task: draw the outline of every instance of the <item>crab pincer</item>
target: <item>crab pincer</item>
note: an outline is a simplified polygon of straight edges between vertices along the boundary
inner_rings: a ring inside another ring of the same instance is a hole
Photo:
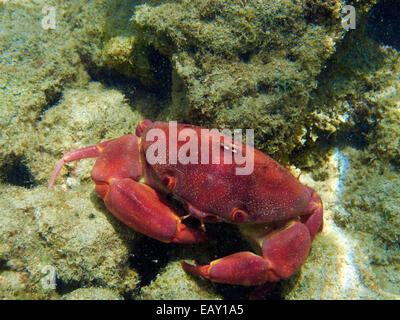
[[[181,222],[181,218],[165,200],[161,194],[142,181],[145,171],[140,160],[140,139],[134,135],[126,135],[119,138],[103,142],[96,145],[72,151],[65,154],[54,171],[48,186],[52,186],[57,175],[65,163],[82,159],[96,157],[97,159],[92,171],[91,177],[95,184],[95,190],[103,200],[109,211],[122,222],[137,231],[155,239],[165,242],[192,243],[203,241],[208,237],[200,231],[190,228]]]

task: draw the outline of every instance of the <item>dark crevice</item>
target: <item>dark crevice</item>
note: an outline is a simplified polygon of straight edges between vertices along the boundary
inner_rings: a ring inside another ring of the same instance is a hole
[[[58,103],[62,96],[62,91],[55,88],[51,88],[44,90],[45,95],[47,104],[44,110],[42,110],[42,113],[53,106]]]
[[[254,289],[254,287],[248,287],[239,285],[235,285],[219,283],[215,283],[214,285],[215,287],[215,291],[220,295],[226,300],[247,300]]]
[[[62,97],[62,91],[61,91],[46,89],[44,92],[46,97],[46,101],[47,103],[41,111],[37,120],[37,122],[43,121],[42,120],[42,118],[46,111],[58,104]]]
[[[89,279],[85,277],[82,278],[78,280],[74,279],[70,279],[66,280],[62,279],[63,278],[56,277],[56,292],[61,295],[64,295],[72,292],[78,289],[85,288],[96,287],[100,288],[107,287],[107,283],[104,279],[100,278]]]
[[[146,57],[148,60],[150,72],[148,71],[154,80],[154,84],[146,86],[137,79],[126,75],[117,71],[104,66],[97,66],[92,60],[90,54],[86,53],[81,53],[81,60],[92,80],[100,82],[107,86],[116,87],[121,90],[125,87],[134,87],[136,92],[145,92],[158,96],[156,98],[165,99],[170,97],[172,81],[172,69],[170,61],[168,57],[162,54],[152,46],[147,46],[142,49],[146,52]]]
[[[37,184],[28,166],[23,162],[25,162],[22,157],[18,157],[14,155],[10,155],[10,156],[6,158],[4,162],[0,168],[0,180],[2,183],[25,187],[26,188],[31,188],[37,185]]]
[[[369,15],[366,26],[366,31],[369,36],[380,44],[384,45],[388,45],[400,50],[400,2],[397,0],[381,0],[371,9]]]
[[[365,105],[359,107],[355,107],[352,117],[355,125],[348,129],[343,129],[338,131],[335,137],[336,139],[336,143],[339,147],[343,147],[347,145],[352,146],[360,150],[361,150],[367,147],[369,143],[367,139],[368,134],[374,131],[377,123],[375,118],[370,115],[372,107]]]
[[[170,61],[168,57],[162,54],[151,46],[148,49],[148,58],[150,66],[152,70],[152,75],[158,84],[156,88],[148,88],[154,91],[164,97],[169,95],[171,91],[171,79],[172,69]]]
[[[0,260],[0,272],[3,271],[7,271],[12,269],[8,266],[8,265],[6,260],[2,258]]]
[[[225,300],[247,300],[255,293],[253,292],[259,288],[256,286],[246,286],[223,284],[219,283],[215,283],[217,293],[223,296]],[[272,289],[264,295],[260,296],[255,296],[256,300],[285,300],[281,293],[281,289],[280,282],[276,283],[272,283]]]
[[[239,53],[239,55],[238,55],[240,60],[244,63],[248,63],[250,60],[252,53],[249,51],[243,53]]]
[[[338,23],[338,17],[337,17],[334,5],[334,1],[322,1],[310,0],[306,0],[302,2],[304,3],[305,16],[306,20],[310,23],[315,23],[328,25],[332,25]]]
[[[171,99],[171,87],[172,83],[171,76],[171,68],[169,60],[154,50],[148,57],[151,64],[155,64],[153,74],[154,78],[159,80],[162,85],[155,87],[144,86],[139,80],[127,76],[114,70],[104,67],[97,66],[91,59],[90,54],[81,54],[81,59],[89,75],[93,81],[97,81],[108,87],[113,88],[123,93],[129,105],[135,106],[135,110],[139,111],[145,118],[154,118],[161,110],[163,106],[169,104]],[[143,103],[136,102],[145,99],[151,103],[146,103],[142,108]]]
[[[165,267],[170,259],[171,254],[173,253],[173,248],[177,245],[173,244],[166,244],[159,241],[143,236],[140,240],[136,241],[130,251],[132,252],[128,262],[130,266],[139,274],[140,281],[138,285],[139,288],[150,284],[151,281],[156,278],[161,268]]]
[[[56,279],[56,292],[61,295],[64,295],[69,293],[73,291],[82,287],[81,281],[75,280],[64,281],[63,279],[57,278]]]

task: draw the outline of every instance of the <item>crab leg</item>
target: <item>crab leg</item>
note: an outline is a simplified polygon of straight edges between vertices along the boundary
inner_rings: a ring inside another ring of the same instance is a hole
[[[307,256],[311,242],[310,235],[306,226],[299,222],[292,221],[289,225],[264,237],[261,241],[262,251],[262,256],[260,256],[248,251],[239,252],[213,261],[207,265],[192,265],[182,261],[184,269],[216,282],[248,286],[253,285],[260,285],[270,281],[276,281],[291,276],[301,265]]]
[[[168,206],[157,192],[146,184],[139,182],[143,175],[145,164],[141,159],[140,152],[140,140],[134,135],[127,135],[116,139],[107,141],[99,144],[67,153],[58,164],[49,183],[50,187],[64,163],[90,157],[98,157],[91,175],[96,185],[95,190],[104,201],[107,208],[118,219],[133,229],[153,238],[166,242],[195,243],[206,239],[204,233],[190,228],[181,222],[181,218]]]
[[[292,276],[302,265],[308,254],[312,240],[317,232],[321,230],[322,226],[322,203],[320,198],[311,188],[307,187],[310,197],[309,204],[301,221],[292,220],[287,222],[284,226],[279,229],[269,233],[263,234],[257,234],[257,227],[253,227],[255,232],[251,233],[251,227],[247,231],[249,239],[258,244],[262,252],[262,256],[246,251],[233,254],[213,261],[209,264],[205,265],[182,263],[184,269],[216,282],[243,285],[261,285],[267,282],[275,281]]]
[[[322,201],[320,197],[311,187],[305,186],[306,189],[310,196],[310,198],[307,209],[305,210],[305,214],[301,215],[301,222],[305,224],[309,230],[311,236],[311,240],[313,240],[316,234],[322,230],[323,226],[323,206]]]
[[[66,163],[76,161],[82,159],[89,158],[98,157],[104,148],[111,142],[116,139],[112,139],[95,145],[71,151],[65,154],[64,155],[57,165],[50,179],[48,185],[48,189],[52,186],[57,176],[62,168]]]
[[[154,189],[145,184],[137,182],[131,179],[113,180],[106,188],[108,189],[103,197],[106,207],[113,213],[115,217],[133,229],[152,238],[165,242],[188,243],[194,243],[202,241],[206,239],[205,234],[199,231],[190,228],[181,222],[182,219],[168,206]],[[103,195],[103,184],[100,191],[98,186],[96,186],[96,191]]]

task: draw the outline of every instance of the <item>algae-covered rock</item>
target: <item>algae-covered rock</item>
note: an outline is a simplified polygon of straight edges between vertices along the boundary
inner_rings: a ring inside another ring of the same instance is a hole
[[[369,36],[368,30],[375,27],[374,20],[364,19],[364,25],[360,25],[355,32],[350,32],[338,47],[336,53],[328,60],[326,70],[318,76],[319,87],[312,92],[312,100],[315,110],[312,116],[314,125],[311,131],[312,140],[316,141],[318,137],[331,143],[341,142],[367,148],[370,152],[363,154],[371,160],[376,158],[394,163],[398,166],[400,145],[399,134],[399,106],[400,100],[398,86],[399,81],[400,59],[398,51],[394,47],[381,45]],[[308,152],[313,149],[310,142]]]
[[[170,80],[170,64],[166,57],[162,55],[152,47],[145,45],[132,36],[116,36],[109,40],[104,47],[103,52],[103,60],[107,67],[129,77],[138,79],[145,85],[156,90],[162,90],[168,87]]]
[[[22,187],[2,186],[0,199],[1,213],[0,225],[1,251],[1,265],[6,275],[11,273],[23,275],[23,281],[27,284],[24,291],[14,291],[10,298],[59,298],[59,295],[82,286],[94,284],[119,291],[126,291],[133,290],[138,282],[137,274],[132,270],[128,268],[127,262],[129,255],[129,243],[135,239],[135,234],[110,215],[96,198],[91,197],[87,186],[79,186],[66,191],[59,187],[55,187],[51,192],[43,186],[28,190]],[[7,296],[7,288],[1,294]],[[84,193],[88,197],[81,197]],[[6,276],[5,281],[10,282]]]
[[[64,181],[62,188],[56,186],[48,190],[42,185],[30,190],[23,187],[12,187],[6,184],[2,185],[2,198],[1,235],[5,244],[1,257],[6,270],[18,272],[25,270],[29,271],[28,282],[31,286],[24,292],[15,291],[14,299],[19,297],[40,298],[54,298],[73,289],[92,284],[114,289],[118,292],[132,292],[138,282],[137,274],[128,265],[130,243],[135,239],[135,233],[123,226],[110,215],[93,191],[93,184],[81,184],[89,179],[94,160],[87,160],[72,165],[75,169]],[[35,181],[47,181],[58,160],[67,151],[133,132],[136,124],[142,118],[126,102],[123,94],[116,90],[108,89],[98,83],[92,82],[82,88],[65,90],[58,104],[43,112],[37,123],[38,134],[25,141],[28,145],[24,152],[27,158],[31,158],[28,169],[35,177]],[[3,183],[11,183],[14,174],[24,168],[21,162],[17,162],[14,167],[4,164],[2,168]],[[57,286],[51,290],[43,288],[42,280],[46,275],[42,268],[53,270]],[[17,182],[24,177],[14,178]]]
[[[9,179],[3,172],[16,168],[25,168],[27,185],[33,185],[46,178],[48,173],[43,163],[49,162],[48,153],[39,147],[49,143],[41,138],[44,130],[41,122],[47,112],[62,99],[65,90],[74,88],[83,90],[89,84],[91,76],[97,77],[99,68],[105,63],[102,59],[104,45],[103,41],[123,32],[131,31],[129,19],[134,12],[127,7],[134,8],[135,1],[86,0],[82,1],[10,1],[4,2],[0,8],[1,21],[0,26],[0,100],[0,165],[8,167],[0,172],[2,181]],[[130,116],[124,112],[116,112],[127,118],[109,130],[106,119],[93,118],[97,126],[103,126],[105,130],[116,132],[119,127],[122,133]],[[118,108],[117,104],[126,98],[121,93],[118,101],[110,101],[110,106]],[[111,113],[104,112],[111,122]],[[80,112],[80,108],[75,110],[76,116]],[[81,136],[89,136],[81,131]],[[47,137],[52,133],[50,128]],[[96,94],[100,96],[100,88]]]
[[[344,183],[341,199],[341,209],[335,213],[335,220],[346,232],[350,232],[360,241],[360,251],[367,257],[373,278],[381,290],[399,297],[400,293],[399,287],[392,284],[400,282],[400,276],[398,271],[400,267],[400,251],[399,247],[400,239],[400,190],[399,186],[400,172],[394,166],[380,160],[369,161],[365,151],[361,152],[348,147],[343,152],[348,159],[348,171]]]
[[[99,83],[92,82],[83,88],[66,90],[58,104],[45,112],[38,123],[39,134],[37,135],[40,146],[38,158],[32,159],[30,167],[38,180],[47,180],[54,168],[57,158],[61,159],[63,153],[124,135],[134,133],[136,125],[143,117],[128,105],[125,97],[120,91],[106,88]],[[90,180],[90,172],[93,165],[93,160],[82,160],[77,166],[74,177],[81,176],[86,179]],[[44,156],[47,161],[48,166],[43,166]]]
[[[201,279],[196,279],[184,271],[179,261],[173,261],[166,266],[149,285],[141,288],[140,299],[165,300],[163,299],[172,300],[187,300],[210,299],[218,300],[222,297],[215,293],[211,284],[207,280]]]
[[[34,144],[30,143],[37,134],[36,122],[40,117],[42,112],[59,99],[65,86],[73,85],[78,86],[86,84],[89,78],[82,63],[76,46],[79,42],[73,35],[75,26],[66,17],[74,11],[79,14],[81,5],[76,2],[66,3],[60,3],[56,1],[6,1],[0,9],[1,20],[0,31],[0,45],[2,49],[0,53],[1,66],[0,77],[0,130],[0,158],[3,163],[12,163],[16,158],[23,162],[29,162],[29,154],[38,147]],[[55,29],[45,18],[49,13],[46,8],[56,8],[55,15]]]
[[[400,190],[398,182],[399,168],[398,161],[399,139],[398,131],[400,127],[398,86],[399,78],[399,53],[391,46],[383,46],[369,37],[367,32],[369,20],[365,20],[367,27],[360,25],[356,32],[350,33],[339,46],[336,52],[327,63],[327,70],[318,77],[319,86],[312,94],[312,100],[315,105],[313,134],[316,142],[323,141],[331,146],[325,148],[329,155],[334,144],[340,147],[336,155],[342,164],[338,166],[339,184],[334,203],[326,212],[326,218],[335,226],[329,236],[332,241],[327,238],[321,246],[314,245],[309,258],[300,271],[298,280],[292,279],[288,281],[289,286],[285,288],[287,298],[310,297],[308,298],[398,299],[400,292],[394,283],[398,282],[399,254],[398,248],[400,227],[399,218],[399,204]],[[313,269],[319,269],[318,262],[324,253],[317,248],[325,248],[327,253],[325,261],[319,265],[324,265],[326,270],[319,272],[324,276],[317,280],[313,275]],[[321,172],[326,175],[324,182],[329,181],[329,173],[323,165],[319,170],[313,170],[313,176],[320,176]],[[315,160],[312,156],[313,149],[310,143],[304,158],[311,162]],[[326,228],[321,237],[330,229],[326,223]],[[319,256],[317,261],[312,258]]]
[[[30,284],[28,280],[29,278],[29,273],[26,271],[16,271],[2,270],[0,277],[0,300],[10,300],[18,298],[23,299],[31,299],[34,295],[30,292],[29,288]],[[43,299],[44,297],[48,298],[50,296],[42,295]],[[3,266],[4,260],[0,266],[4,267]],[[1,249],[0,255],[4,251]]]
[[[360,210],[358,206],[349,205],[349,201],[363,201],[363,196],[356,194],[357,190],[364,192],[367,183],[373,188],[381,188],[372,182],[373,178],[363,180],[360,175],[359,166],[355,166],[351,157],[357,157],[357,151],[353,151],[352,156],[348,151],[342,152],[338,150],[330,155],[324,169],[327,173],[327,178],[322,181],[316,181],[308,174],[302,176],[302,182],[318,190],[324,205],[324,229],[313,241],[309,255],[299,271],[291,278],[281,281],[281,294],[286,299],[398,299],[400,295],[398,288],[392,284],[383,284],[383,280],[393,280],[399,278],[395,271],[398,267],[398,262],[390,264],[391,270],[384,276],[374,265],[374,252],[382,253],[383,247],[379,240],[374,240],[386,226],[396,233],[400,230],[397,225],[393,223],[392,219],[386,219],[378,206],[371,210]],[[383,220],[374,223],[366,220],[379,218]],[[377,198],[371,194],[371,203],[376,203]],[[392,212],[392,217],[399,216],[396,210]]]
[[[341,38],[344,32],[340,24],[339,14],[340,2],[335,5],[326,6],[325,10],[331,12],[332,19],[319,23],[308,23],[308,17],[312,16],[312,7],[323,5],[316,1],[308,1],[306,5],[299,1],[212,1],[198,0],[170,2],[156,6],[146,4],[138,6],[132,19],[137,29],[136,36],[170,59],[172,71],[172,99],[173,103],[169,109],[162,112],[161,117],[220,128],[255,128],[256,146],[275,157],[285,161],[294,148],[304,145],[306,135],[311,125],[308,120],[310,114],[313,110],[308,107],[310,91],[316,87],[316,77],[320,72],[326,60],[335,50],[335,42]]]
[[[102,288],[97,288],[93,287],[95,288],[82,288],[75,290],[72,292],[61,297],[65,300],[122,300],[122,297],[115,292],[111,290]]]

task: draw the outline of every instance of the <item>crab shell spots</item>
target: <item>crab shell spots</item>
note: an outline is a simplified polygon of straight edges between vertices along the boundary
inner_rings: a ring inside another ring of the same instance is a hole
[[[174,158],[186,141],[176,141],[176,150],[169,150],[169,128],[167,122],[155,122],[150,128],[162,129],[166,136],[166,164],[155,164],[151,166],[160,180],[166,175],[173,176],[173,193],[190,205],[203,212],[215,215],[228,222],[269,222],[288,218],[299,215],[305,210],[309,201],[309,195],[304,187],[291,173],[270,157],[251,147],[233,140],[231,145],[241,148],[244,155],[248,147],[254,151],[254,169],[250,175],[237,175],[235,170],[238,166],[234,161],[230,164],[224,164],[224,152],[232,152],[232,148],[226,148],[227,144],[222,144],[217,138],[214,146],[210,135],[209,144],[209,164],[202,164],[201,154],[204,150],[200,137],[197,142],[197,164],[189,163],[184,165],[178,161],[174,165],[169,161],[171,154]],[[181,130],[190,128],[196,132],[199,138],[201,134],[201,127],[177,124],[177,135]],[[216,142],[221,150],[219,164],[213,164],[212,148],[216,146]],[[237,218],[232,213],[235,209],[239,209],[246,214],[245,219]],[[144,153],[153,142],[142,138],[142,145]],[[147,131],[145,131],[142,137],[146,137]],[[217,135],[222,136],[219,132]]]

